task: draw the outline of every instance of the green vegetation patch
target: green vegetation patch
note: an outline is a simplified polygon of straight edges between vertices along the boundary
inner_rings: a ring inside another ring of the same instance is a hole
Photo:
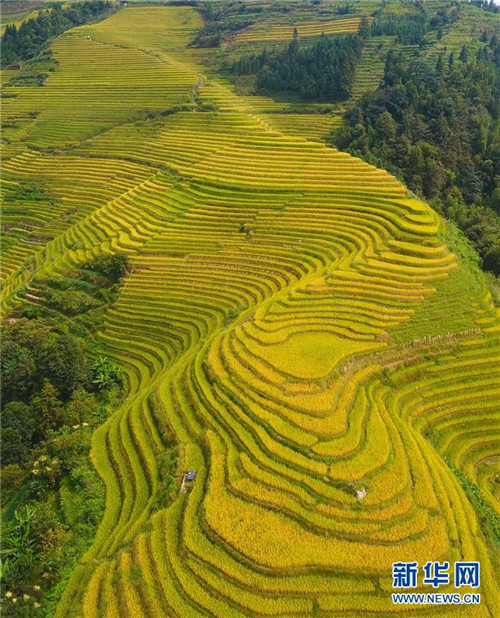
[[[126,256],[114,254],[95,258],[79,271],[69,272],[69,276],[43,280],[43,298],[25,290],[25,300],[2,326],[2,394],[1,428],[3,498],[2,563],[2,585],[6,602],[3,613],[8,616],[29,615],[43,605],[44,611],[52,611],[81,555],[88,549],[104,513],[105,493],[104,487],[89,459],[92,431],[104,422],[122,398],[124,382],[121,369],[105,357],[95,355],[95,346],[92,341],[103,312],[116,299],[118,286],[130,267]],[[8,601],[16,598],[19,606]],[[42,284],[35,279],[29,285]]]

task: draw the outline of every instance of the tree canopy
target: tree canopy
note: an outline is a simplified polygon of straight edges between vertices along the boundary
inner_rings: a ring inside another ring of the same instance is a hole
[[[362,45],[362,38],[356,35],[334,36],[322,35],[315,44],[302,48],[296,28],[292,40],[284,52],[269,53],[265,48],[261,54],[243,56],[232,64],[231,71],[238,74],[257,74],[257,88],[266,92],[284,92],[296,94],[305,99],[333,102],[348,99],[351,93],[357,63],[361,57]]]

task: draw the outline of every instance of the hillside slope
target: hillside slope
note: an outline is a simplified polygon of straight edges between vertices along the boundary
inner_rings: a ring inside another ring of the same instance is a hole
[[[498,466],[500,322],[480,272],[459,254],[463,246],[427,205],[415,199],[389,174],[316,142],[279,132],[260,110],[274,103],[261,97],[238,97],[226,83],[203,76],[202,51],[185,49],[201,22],[190,8],[129,7],[97,25],[78,27],[53,42],[53,53],[60,65],[44,86],[12,86],[4,111],[11,122],[3,161],[4,191],[9,197],[28,183],[42,188],[47,200],[30,201],[19,197],[5,215],[11,242],[4,254],[3,302],[7,311],[21,301],[17,291],[36,277],[53,276],[102,252],[127,251],[134,266],[99,335],[103,351],[127,372],[128,400],[94,435],[92,459],[107,487],[106,513],[93,545],[68,584],[58,609],[58,616],[324,616],[392,613],[391,563],[398,560],[481,560],[481,606],[453,610],[453,615],[492,616],[499,603],[494,550],[453,466],[498,510]],[[182,448],[181,472],[194,467],[198,474],[192,488],[164,510],[157,505],[162,454],[171,435]],[[451,610],[435,607],[412,615],[451,615]],[[356,489],[367,493],[358,501]]]

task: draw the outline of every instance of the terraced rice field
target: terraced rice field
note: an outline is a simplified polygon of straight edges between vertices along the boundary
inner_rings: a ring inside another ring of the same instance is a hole
[[[36,18],[42,9],[43,2],[31,1],[22,1],[11,0],[2,2],[1,13],[0,33],[2,35],[7,25],[14,24],[18,26],[29,19]]]
[[[333,34],[355,34],[359,29],[360,23],[362,18],[359,16],[349,16],[344,17],[332,20],[316,21],[311,20],[288,25],[284,25],[279,23],[266,22],[253,25],[242,31],[237,33],[234,40],[238,43],[260,41],[290,41],[296,27],[300,38],[318,37],[322,34],[332,35]]]
[[[307,114],[303,113],[281,113],[283,114],[269,112],[266,116],[266,120],[270,127],[287,134],[302,137],[311,141],[322,141],[328,137],[332,130],[340,127],[342,120],[341,115],[311,113]]]
[[[6,129],[5,136],[18,149],[20,140],[37,148],[44,148],[75,144],[81,140],[115,125],[138,117],[161,112],[173,105],[190,102],[197,78],[190,69],[179,66],[175,58],[162,55],[162,49],[175,50],[179,44],[179,36],[191,36],[196,30],[197,22],[193,16],[190,21],[176,26],[167,21],[162,9],[157,7],[147,7],[137,11],[131,10],[113,16],[99,25],[76,28],[58,38],[52,47],[53,56],[61,68],[50,75],[45,87],[12,86],[6,89],[10,96],[3,100],[3,120],[16,126]],[[155,24],[137,44],[133,43],[144,30],[144,23]],[[125,42],[117,42],[120,35],[117,24],[123,24]],[[5,157],[10,154],[7,146]]]
[[[176,616],[189,617],[389,615],[493,616],[499,604],[494,553],[466,493],[444,458],[456,465],[498,511],[498,466],[500,321],[481,274],[447,248],[442,220],[387,173],[312,140],[293,115],[272,113],[272,103],[262,97],[238,97],[224,82],[205,78],[198,51],[185,49],[200,21],[192,8],[129,7],[100,24],[75,29],[53,43],[61,66],[47,85],[37,89],[19,88],[19,96],[9,102],[8,114],[21,116],[40,105],[40,117],[24,129],[27,141],[12,139],[4,164],[4,193],[11,198],[9,221],[22,230],[4,256],[3,302],[7,312],[33,274],[55,276],[101,252],[126,251],[134,266],[99,335],[104,354],[124,368],[130,392],[125,404],[94,434],[92,460],[107,487],[106,513],[92,546],[71,577],[58,607],[57,616]],[[392,561],[481,560],[481,605],[450,610],[428,606],[421,610],[391,605]],[[156,504],[161,480],[160,463],[168,441],[181,445],[179,476],[192,467],[199,472],[190,492],[178,494],[168,509]],[[193,92],[218,104],[218,112],[182,111],[166,116],[145,113],[189,101]],[[29,181],[44,189],[44,200],[25,200],[16,189]],[[64,127],[84,123],[69,141]],[[41,138],[59,149],[42,151]],[[104,123],[99,132],[90,126],[96,118]]]
[[[377,89],[384,73],[385,57],[389,48],[395,45],[395,37],[372,37],[367,40],[364,46],[361,60],[358,65],[354,81],[352,94],[354,98],[359,98],[366,92]]]
[[[474,54],[477,52],[479,37],[481,33],[485,30],[492,36],[494,32],[498,33],[498,17],[494,14],[483,11],[477,7],[464,4],[462,7],[462,13],[458,22],[454,24],[452,28],[446,29],[443,37],[432,46],[426,54],[427,61],[436,62],[440,53],[444,53],[447,57],[453,52],[456,58],[459,56],[462,46],[466,45],[470,53]]]

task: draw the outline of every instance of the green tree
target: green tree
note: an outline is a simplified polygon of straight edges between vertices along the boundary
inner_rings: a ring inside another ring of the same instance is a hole
[[[124,253],[119,252],[111,255],[101,255],[85,265],[87,269],[101,274],[110,279],[115,283],[119,282],[123,278],[130,268],[130,264],[128,256]]]
[[[78,340],[65,333],[60,333],[39,320],[29,320],[24,318],[12,324],[4,324],[2,328],[2,397],[4,404],[16,399],[27,402],[41,390],[45,379],[50,380],[59,391],[63,399],[67,400],[76,387],[89,383],[90,372],[85,358],[84,349]]]
[[[3,503],[5,504],[11,497],[21,486],[26,476],[26,472],[17,464],[6,465],[3,463],[1,475],[2,475],[2,493]]]
[[[288,49],[289,56],[295,56],[298,54],[300,45],[299,38],[298,30],[296,26],[293,33],[293,37]]]
[[[24,466],[28,458],[29,452],[28,447],[22,436],[18,430],[7,427],[1,429],[0,437],[2,456],[2,467],[5,466],[15,464],[22,466]]]
[[[429,198],[436,196],[440,190],[445,180],[445,174],[442,166],[438,161],[427,154],[425,157],[425,162],[422,174],[422,188],[424,195]]]
[[[375,124],[375,128],[379,135],[382,140],[392,141],[396,135],[397,125],[389,111],[384,111],[378,118]]]
[[[366,16],[364,15],[361,20],[358,33],[361,39],[364,41],[369,38],[371,30],[371,27]]]
[[[357,63],[361,56],[362,40],[359,36],[330,37],[323,34],[315,44],[305,48],[300,47],[297,31],[287,49],[283,52],[271,55],[268,63],[259,70],[256,82],[258,88],[264,91],[295,93],[306,99],[314,99],[320,101],[329,101],[346,100],[351,92]]]
[[[1,354],[2,358],[2,365],[1,369],[2,377],[1,383],[2,397],[3,401],[9,401],[15,398],[29,399],[34,385],[37,381],[37,371],[34,357],[31,350],[12,339],[3,337]]]
[[[67,424],[70,425],[78,424],[91,421],[96,409],[97,404],[95,396],[82,388],[79,388],[74,391],[65,411],[65,419]]]
[[[442,53],[440,53],[438,57],[438,59],[436,63],[436,71],[441,74],[444,68],[444,54]]]
[[[18,432],[21,441],[28,447],[31,443],[36,423],[35,419],[32,415],[29,406],[22,402],[18,401],[14,401],[4,405],[0,415],[2,429],[8,428]]]
[[[46,380],[39,396],[35,397],[32,403],[33,410],[38,412],[38,423],[36,431],[42,439],[46,437],[49,431],[57,429],[62,425],[64,414],[64,410],[61,402],[58,396],[59,394],[56,388],[47,380]]]
[[[484,267],[488,270],[494,271],[497,275],[500,274],[500,241],[497,240],[493,245],[486,250],[483,257]]]
[[[88,371],[84,351],[79,342],[69,335],[51,332],[46,337],[41,347],[39,361],[41,364],[41,373],[43,378],[51,381],[55,386],[64,400],[68,399],[73,391],[81,385],[86,383],[88,376]]]

